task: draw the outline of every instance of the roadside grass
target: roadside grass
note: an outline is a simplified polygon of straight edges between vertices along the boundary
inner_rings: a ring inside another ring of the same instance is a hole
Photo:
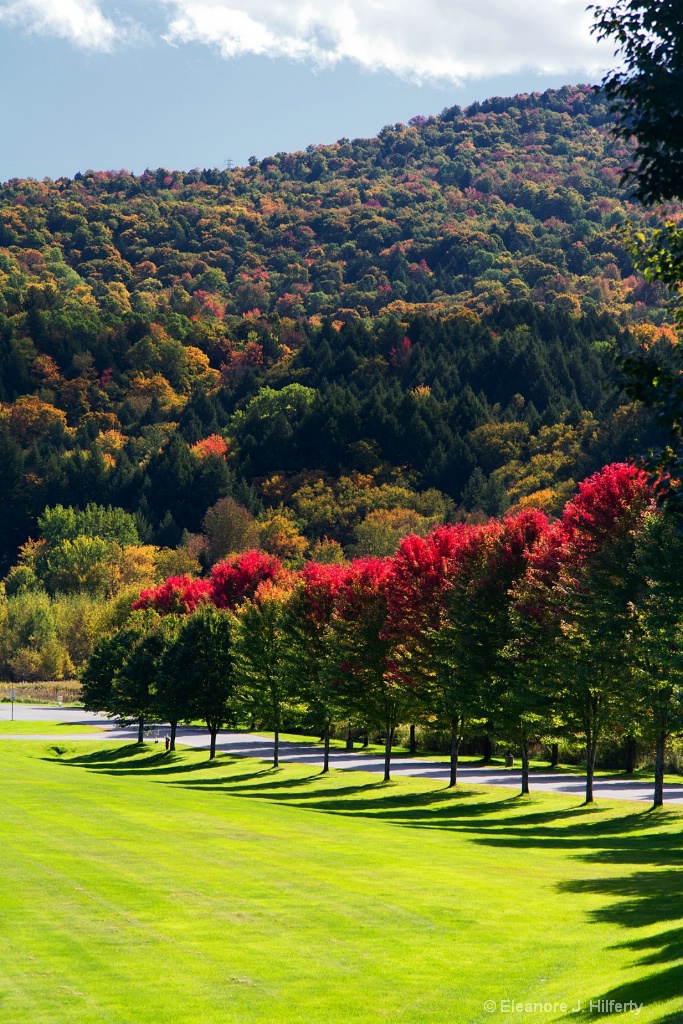
[[[460,755],[459,764],[463,767],[487,767],[510,772],[519,775],[522,760],[517,756],[512,767],[506,769],[504,757],[498,756],[486,761],[479,755]],[[548,774],[568,774],[585,777],[585,764],[571,764],[561,763],[552,768],[548,761],[531,758],[530,763],[530,772]],[[419,759],[449,763],[449,754],[419,749],[411,756],[407,747],[397,745],[392,748],[392,759],[400,760],[404,758]],[[626,773],[613,769],[596,768],[595,778],[614,778],[650,782],[654,782],[654,771],[645,769],[639,769],[632,773]],[[289,742],[313,744],[322,751],[324,745],[318,734],[292,733],[280,733],[280,740]],[[384,745],[370,743],[366,748],[356,741],[352,752],[358,754],[369,754],[384,757]],[[345,741],[341,739],[330,739],[330,747],[336,751],[345,750]],[[666,783],[683,783],[683,775],[672,773],[666,773]],[[257,735],[273,739],[273,733],[259,730]]]
[[[408,747],[396,743],[392,748],[392,759],[408,758],[425,759],[448,762],[449,756],[443,753],[419,749],[414,755],[410,755]],[[280,733],[280,740],[285,742],[313,744],[323,750],[324,744],[319,734],[301,733]],[[385,750],[384,744],[370,743],[366,746],[356,739],[353,748],[353,754],[365,754],[384,757]],[[478,755],[460,755],[459,762],[464,765],[482,765],[482,758]],[[330,750],[341,751],[346,751],[346,740],[339,738],[330,738]],[[266,737],[272,740],[274,735],[272,732],[258,730],[255,735]],[[490,765],[504,764],[504,759],[498,758],[486,763]]]
[[[21,721],[1,720],[0,725],[0,735],[39,735],[80,734],[85,734],[101,735],[103,730],[96,726],[59,721],[47,721],[37,720]]]
[[[651,812],[641,805],[606,801],[587,808],[573,798],[546,794],[520,798],[507,791],[464,786],[453,794],[441,782],[404,778],[386,784],[363,772],[320,772],[297,764],[274,770],[265,763],[185,749],[170,755],[151,746],[74,743],[20,742],[0,746],[0,1022],[9,1024],[329,1024],[403,1021],[407,1024],[467,1024],[496,1020],[527,1022],[598,1020],[606,1015],[588,1010],[590,999],[643,1002],[638,1021],[665,1024],[683,1021],[682,816],[675,811]],[[500,1013],[504,999],[545,1005],[534,1012]],[[487,999],[496,1002],[496,1013],[485,1011]]]

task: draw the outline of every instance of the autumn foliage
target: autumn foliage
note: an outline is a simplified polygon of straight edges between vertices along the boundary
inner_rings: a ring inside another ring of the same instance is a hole
[[[403,637],[437,624],[445,601],[458,591],[463,597],[488,588],[492,593],[504,594],[525,574],[542,585],[550,583],[562,564],[572,559],[587,559],[619,531],[626,529],[653,503],[653,490],[645,473],[630,464],[612,464],[580,484],[577,496],[567,504],[561,519],[551,522],[542,510],[529,509],[481,524],[460,523],[435,527],[426,538],[411,534],[404,538],[392,558],[360,558],[344,564],[306,563],[298,573],[287,570],[276,556],[253,549],[214,566],[208,579],[173,576],[157,587],[143,590],[133,607],[137,610],[153,609],[161,613],[192,613],[203,601],[230,611],[274,585],[283,590],[298,588],[305,614],[315,621],[329,621],[335,613],[363,628],[382,618],[381,634]]]
[[[212,603],[216,608],[234,610],[242,601],[253,598],[262,583],[279,580],[284,574],[282,563],[275,557],[253,549],[239,555],[233,561],[220,563],[214,567],[209,578],[192,580],[187,576],[170,578],[157,587],[144,590],[133,606],[134,610],[152,609],[162,614],[171,612],[180,613],[193,611],[200,603]]]
[[[608,730],[629,728],[657,741],[657,801],[662,802],[663,752],[671,729],[683,729],[678,699],[683,680],[671,643],[683,594],[683,544],[655,500],[656,486],[638,467],[615,462],[584,480],[559,517],[552,520],[541,510],[529,508],[484,522],[464,522],[434,527],[426,537],[407,535],[392,557],[360,558],[341,564],[306,563],[299,572],[286,568],[275,556],[253,550],[215,566],[206,579],[175,576],[139,596],[135,609],[187,615],[204,603],[232,613],[238,663],[244,667],[255,707],[272,707],[277,734],[289,706],[307,706],[325,738],[325,771],[329,765],[330,729],[336,716],[375,729],[383,738],[385,779],[389,780],[394,732],[405,721],[426,720],[450,734],[450,784],[456,786],[460,745],[467,731],[497,729],[520,745],[523,767],[522,792],[529,792],[530,743],[545,730],[560,728],[586,739],[586,801],[591,802],[598,743]],[[667,563],[653,547],[653,538],[668,536]],[[259,688],[265,679],[269,698]]]

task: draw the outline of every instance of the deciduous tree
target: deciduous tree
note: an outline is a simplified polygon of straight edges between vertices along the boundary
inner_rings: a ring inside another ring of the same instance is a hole
[[[288,661],[286,654],[285,612],[289,591],[280,584],[268,580],[261,583],[253,597],[242,604],[236,614],[236,665],[244,704],[253,717],[260,718],[274,729],[273,767],[279,767],[279,737],[289,690]]]
[[[392,659],[393,643],[389,628],[389,602],[392,583],[392,563],[390,559],[360,559],[352,562],[346,573],[339,594],[336,622],[342,648],[341,677],[344,697],[364,722],[382,728],[385,740],[384,781],[390,781],[392,744],[396,726],[401,722],[406,703],[406,687]]]
[[[188,692],[187,717],[196,717],[205,721],[210,735],[210,759],[215,759],[217,734],[227,723],[236,724],[239,711],[239,699],[235,672],[234,649],[235,621],[230,613],[218,610],[210,604],[204,604],[184,621],[173,649],[175,680],[182,679]]]

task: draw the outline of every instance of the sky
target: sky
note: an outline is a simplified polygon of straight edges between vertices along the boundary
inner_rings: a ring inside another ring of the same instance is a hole
[[[375,135],[383,125],[439,112],[446,106],[581,82],[597,82],[613,63],[611,48],[592,37],[585,0],[0,0],[0,180],[69,176],[88,169],[120,169],[220,167],[320,143]]]

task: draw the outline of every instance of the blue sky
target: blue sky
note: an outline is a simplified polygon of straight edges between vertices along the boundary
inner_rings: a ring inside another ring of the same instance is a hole
[[[336,139],[372,135],[385,124],[439,111],[446,105],[581,81],[598,81],[612,55],[591,38],[583,0],[383,0],[135,0],[0,0],[0,178],[73,175],[78,170],[213,167]]]

